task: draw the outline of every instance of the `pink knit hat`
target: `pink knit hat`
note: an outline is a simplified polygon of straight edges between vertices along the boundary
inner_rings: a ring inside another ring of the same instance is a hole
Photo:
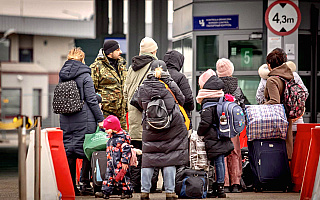
[[[115,116],[114,115],[110,115],[105,119],[104,118],[103,124],[103,126],[106,130],[110,129],[117,132],[120,131],[121,131],[121,127],[119,119]]]
[[[212,69],[208,69],[208,70],[201,74],[201,76],[199,78],[199,83],[200,89],[202,89],[204,85],[211,76],[216,76],[216,74]]]
[[[232,75],[234,71],[234,66],[232,62],[228,59],[224,58],[222,58],[218,60],[216,64],[216,70],[218,77],[221,77],[232,76]]]

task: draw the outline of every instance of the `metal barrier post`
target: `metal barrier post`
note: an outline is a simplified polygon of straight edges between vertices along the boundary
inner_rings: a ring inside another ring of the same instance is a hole
[[[34,119],[35,123],[36,121],[37,123],[35,127],[35,158],[34,162],[35,166],[35,173],[34,192],[34,199],[36,200],[40,200],[41,198],[41,116],[35,116]]]
[[[20,116],[20,119],[21,117],[23,121],[22,126],[19,127],[18,142],[18,162],[19,180],[19,199],[21,200],[25,200],[27,199],[26,190],[26,116]]]

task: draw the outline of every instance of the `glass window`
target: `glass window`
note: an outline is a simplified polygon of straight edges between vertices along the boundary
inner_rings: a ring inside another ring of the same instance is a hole
[[[34,116],[38,116],[41,115],[41,89],[33,89],[33,114]]]
[[[192,58],[193,58],[192,41],[192,39],[190,38],[187,38],[183,39],[183,51],[184,59],[183,72],[189,80],[190,78],[191,80],[193,65]]]
[[[244,102],[247,104],[245,105],[252,105],[257,104],[256,99],[256,92],[260,82],[260,77],[258,76],[236,76],[238,79],[238,85],[242,90],[245,96],[248,101]]]
[[[0,42],[0,61],[10,61],[10,40],[6,39],[5,39],[1,41]]]
[[[21,114],[21,89],[2,89],[1,98],[1,102],[2,118],[11,118],[15,117],[20,114]]]
[[[260,65],[264,62],[262,56],[262,40],[237,40],[233,41],[229,41],[228,47],[229,59],[233,62],[235,69],[235,71],[256,71]]]
[[[173,42],[173,50],[175,50],[181,53],[183,53],[182,50],[182,40],[178,40],[178,41]]]
[[[19,49],[19,62],[33,62],[33,49]]]
[[[197,36],[197,48],[196,46],[197,52],[197,59],[196,70],[199,71],[205,71],[210,68],[215,70],[215,64],[219,57],[219,47],[218,36],[212,35],[210,36]]]

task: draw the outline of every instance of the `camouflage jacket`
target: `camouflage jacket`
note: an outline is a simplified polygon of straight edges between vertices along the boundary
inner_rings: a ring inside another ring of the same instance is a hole
[[[111,114],[116,115],[119,119],[126,115],[127,109],[127,104],[123,96],[124,83],[127,75],[126,62],[124,58],[120,57],[117,64],[119,75],[116,71],[113,66],[111,66],[109,62],[101,48],[99,53],[94,63],[90,65],[91,70],[91,74],[96,92],[102,96],[102,106],[101,108],[105,117]]]

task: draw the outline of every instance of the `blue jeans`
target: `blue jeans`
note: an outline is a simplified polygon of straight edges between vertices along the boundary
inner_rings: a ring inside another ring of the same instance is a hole
[[[216,170],[216,182],[219,183],[224,183],[225,175],[225,170],[224,155],[219,155],[221,156],[216,157],[214,161],[214,163]]]
[[[176,167],[174,166],[168,166],[163,168],[163,176],[165,191],[167,193],[173,193],[175,190],[175,185]],[[155,168],[142,168],[141,171],[141,192],[145,193],[149,193],[150,192],[151,184],[151,179],[153,175],[154,169]]]

